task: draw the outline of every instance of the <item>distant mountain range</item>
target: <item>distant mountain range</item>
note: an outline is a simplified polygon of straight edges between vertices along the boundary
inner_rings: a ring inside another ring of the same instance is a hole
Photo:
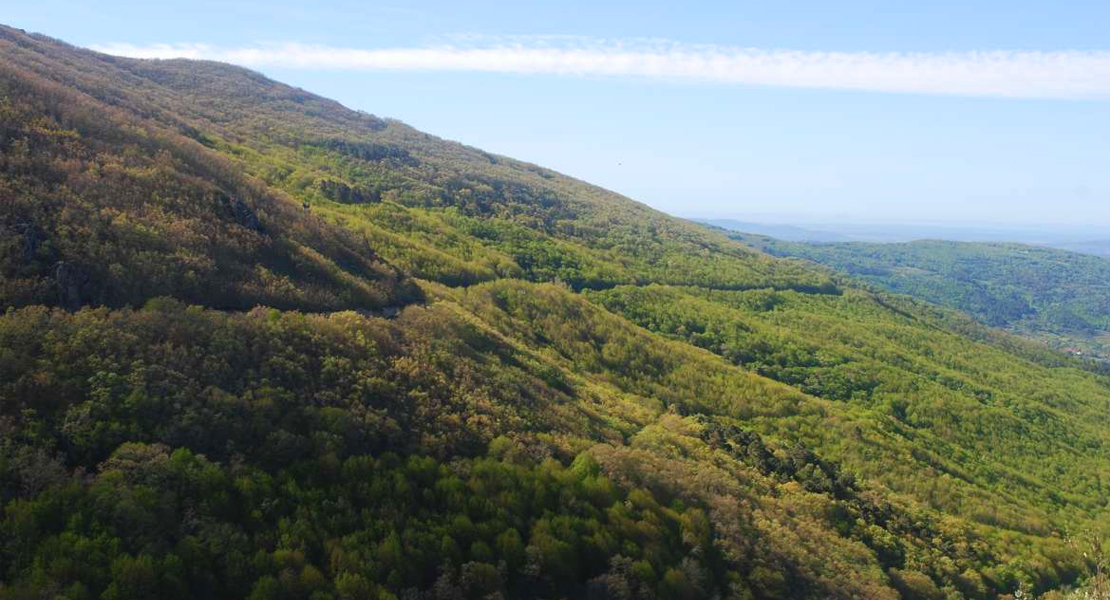
[[[1104,241],[1068,242],[1051,243],[1048,246],[1070,251],[1101,256],[1110,257],[1110,240]]]
[[[1090,227],[1065,228],[1060,226],[1039,228],[1025,227],[953,226],[952,225],[902,224],[822,223],[809,225],[789,224],[722,218],[696,218],[692,220],[734,231],[769,236],[783,241],[802,242],[847,242],[851,241],[884,243],[907,242],[919,240],[941,240],[967,242],[984,242],[1021,243],[1110,257],[1110,227],[1106,230]]]
[[[765,235],[781,240],[799,242],[841,242],[850,241],[854,238],[844,234],[829,231],[810,229],[792,225],[780,224],[769,224],[729,219],[691,219],[695,221],[733,231]]]

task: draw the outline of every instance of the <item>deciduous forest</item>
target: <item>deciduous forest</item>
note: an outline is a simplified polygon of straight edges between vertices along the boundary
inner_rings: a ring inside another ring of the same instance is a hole
[[[802,260],[773,256],[715,229],[668,216],[622,196],[531,164],[450,142],[279,83],[242,68],[212,62],[126,59],[84,50],[44,36],[0,26],[0,600],[221,598],[338,600],[804,598],[945,600],[1067,595],[1105,585],[1099,540],[1110,528],[1110,375],[1105,366],[990,327],[961,312],[865,284]]]

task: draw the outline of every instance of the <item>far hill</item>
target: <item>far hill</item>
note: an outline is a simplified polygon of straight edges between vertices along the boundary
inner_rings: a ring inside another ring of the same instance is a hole
[[[775,256],[805,258],[858,278],[892,292],[906,294],[969,313],[980,322],[1046,341],[1058,348],[1071,352],[1110,358],[1110,261],[1096,256],[1042,247],[1005,243],[973,243],[929,240],[888,244],[866,243],[797,243],[753,235],[736,235],[740,239]]]
[[[1110,257],[1110,240],[1091,240],[1093,241],[1070,242],[1058,244],[1053,244],[1053,246],[1062,249],[1088,254],[1092,254],[1106,257]]]

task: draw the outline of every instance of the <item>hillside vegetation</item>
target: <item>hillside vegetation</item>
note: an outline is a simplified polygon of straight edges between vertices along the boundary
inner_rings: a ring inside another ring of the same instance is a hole
[[[859,278],[891,292],[911,295],[933,303],[965,311],[981,322],[1045,341],[1062,350],[1110,359],[1110,261],[1094,256],[1040,247],[1016,244],[931,241],[884,244],[862,243],[793,243],[757,236],[737,236],[743,240],[774,255],[805,258]]]
[[[856,286],[802,261],[774,258],[728,237],[546,169],[439,139],[227,65],[186,61],[141,61],[106,56],[13,29],[0,27],[0,482],[0,598],[454,599],[458,598],[739,599],[985,599],[1088,582],[1097,561],[1076,535],[1105,531],[1110,484],[1110,379],[1091,364],[975,323],[957,312]]]

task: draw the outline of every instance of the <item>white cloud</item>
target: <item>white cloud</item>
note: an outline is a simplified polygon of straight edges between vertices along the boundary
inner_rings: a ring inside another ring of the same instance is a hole
[[[1110,99],[1110,51],[1000,51],[896,53],[765,50],[720,46],[687,45],[656,41],[613,42],[554,37],[484,39],[456,44],[408,48],[360,49],[291,43],[222,47],[200,44],[151,45],[109,44],[95,49],[111,54],[141,58],[187,58],[217,60],[255,68],[271,67],[355,71],[441,71],[635,78],[791,87],[996,97]]]

